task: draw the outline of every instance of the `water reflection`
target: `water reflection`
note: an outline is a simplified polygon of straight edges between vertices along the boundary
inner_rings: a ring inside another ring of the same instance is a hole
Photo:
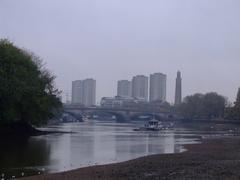
[[[23,171],[24,173],[25,171],[25,175],[32,175],[37,174],[41,171],[46,171],[39,167],[44,167],[48,165],[49,163],[50,156],[51,152],[51,146],[47,141],[46,139],[39,138],[31,139],[33,138],[26,139],[12,138],[10,139],[0,139],[0,174],[4,174],[6,178],[9,178],[13,176],[20,177]],[[31,167],[36,167],[34,168]]]
[[[16,139],[1,140],[0,157],[1,161],[0,166],[2,168],[16,168],[20,167],[39,166],[44,166],[48,164],[49,160],[51,146],[48,143],[46,139],[18,139],[14,138]]]
[[[210,130],[205,127],[199,129],[199,126],[193,127],[178,127],[174,130],[163,131],[159,132],[136,132],[132,130],[140,125],[138,124],[130,123],[120,124],[112,122],[103,122],[94,121],[89,122],[70,124],[64,124],[57,126],[48,127],[48,130],[51,129],[62,131],[71,131],[76,132],[71,134],[53,134],[44,136],[34,137],[23,140],[15,140],[1,141],[0,156],[0,171],[18,168],[33,168],[38,170],[43,168],[50,172],[65,171],[71,169],[98,164],[103,164],[128,160],[142,156],[161,153],[177,153],[183,151],[182,144],[195,143],[199,140],[201,136],[208,134],[222,134],[227,132],[223,129],[219,130],[211,128]]]

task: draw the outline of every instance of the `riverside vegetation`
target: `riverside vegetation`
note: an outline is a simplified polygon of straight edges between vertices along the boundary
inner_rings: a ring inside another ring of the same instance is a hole
[[[233,105],[230,103],[228,103],[227,98],[214,92],[203,94],[198,93],[190,96],[185,97],[182,103],[176,107],[175,108],[176,113],[185,118],[186,119],[192,120],[199,119],[210,120],[215,119],[236,120],[236,121],[240,120],[240,88],[238,91],[237,98]]]
[[[43,66],[41,59],[32,53],[17,47],[12,43],[6,39],[0,40],[0,109],[0,134],[16,134],[23,133],[26,135],[31,135],[38,131],[31,126],[38,126],[47,123],[47,121],[56,115],[61,107],[61,102],[59,96],[59,90],[54,87],[54,81],[55,77]]]

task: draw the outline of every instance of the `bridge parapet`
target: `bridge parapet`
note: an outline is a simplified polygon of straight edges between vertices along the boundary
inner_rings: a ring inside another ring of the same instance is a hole
[[[147,109],[139,108],[115,108],[97,107],[89,107],[71,106],[65,106],[64,109],[65,111],[74,112],[80,112],[81,114],[85,114],[98,112],[105,113],[113,115],[120,121],[125,121],[130,120],[133,115],[142,114],[150,114],[163,117],[167,117],[171,114],[170,110],[164,109],[153,109],[145,108]]]
[[[70,107],[64,107],[65,110],[71,110],[88,111],[107,111],[124,112],[137,112],[154,113],[170,113],[170,110],[166,109],[157,109],[143,108],[145,109],[141,108],[114,108],[98,107],[74,107],[68,106]]]

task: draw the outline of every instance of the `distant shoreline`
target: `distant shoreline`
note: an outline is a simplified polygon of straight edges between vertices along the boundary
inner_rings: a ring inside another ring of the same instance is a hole
[[[187,122],[192,123],[215,123],[230,124],[240,124],[240,120],[235,120],[219,119],[183,119],[181,120],[177,120],[174,122],[181,122],[185,123],[183,122],[189,123]]]
[[[163,154],[147,156],[124,162],[112,164],[88,167],[64,172],[23,178],[27,180],[46,180],[59,179],[68,180],[79,179],[88,180],[97,179],[101,180],[132,179],[140,180],[144,179],[148,180],[157,179],[204,179],[236,179],[240,177],[240,137],[226,137],[222,138],[217,138],[203,139],[202,144],[185,145],[184,147],[189,151],[177,154]]]
[[[0,139],[11,138],[24,139],[33,136],[38,136],[51,134],[68,133],[74,133],[72,132],[55,131],[41,130],[39,129],[34,127],[29,124],[25,123],[10,123],[12,124],[8,124],[2,125],[0,127]]]

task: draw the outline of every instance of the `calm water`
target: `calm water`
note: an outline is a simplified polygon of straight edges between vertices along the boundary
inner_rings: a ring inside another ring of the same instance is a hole
[[[63,124],[49,127],[44,129],[58,131],[68,131],[74,133],[64,134],[55,134],[33,137],[27,140],[15,142],[11,140],[1,144],[0,153],[0,175],[5,171],[12,173],[12,174],[18,171],[31,171],[35,173],[39,171],[50,172],[56,172],[94,165],[104,164],[128,160],[147,155],[163,153],[178,153],[184,151],[182,144],[199,143],[203,136],[218,135],[231,135],[231,131],[228,130],[234,127],[226,127],[222,125],[213,126],[208,124],[202,125],[185,125],[178,126],[172,130],[168,130],[159,132],[136,132],[131,129],[141,126],[141,123],[120,123],[110,122],[88,121],[90,122]]]

